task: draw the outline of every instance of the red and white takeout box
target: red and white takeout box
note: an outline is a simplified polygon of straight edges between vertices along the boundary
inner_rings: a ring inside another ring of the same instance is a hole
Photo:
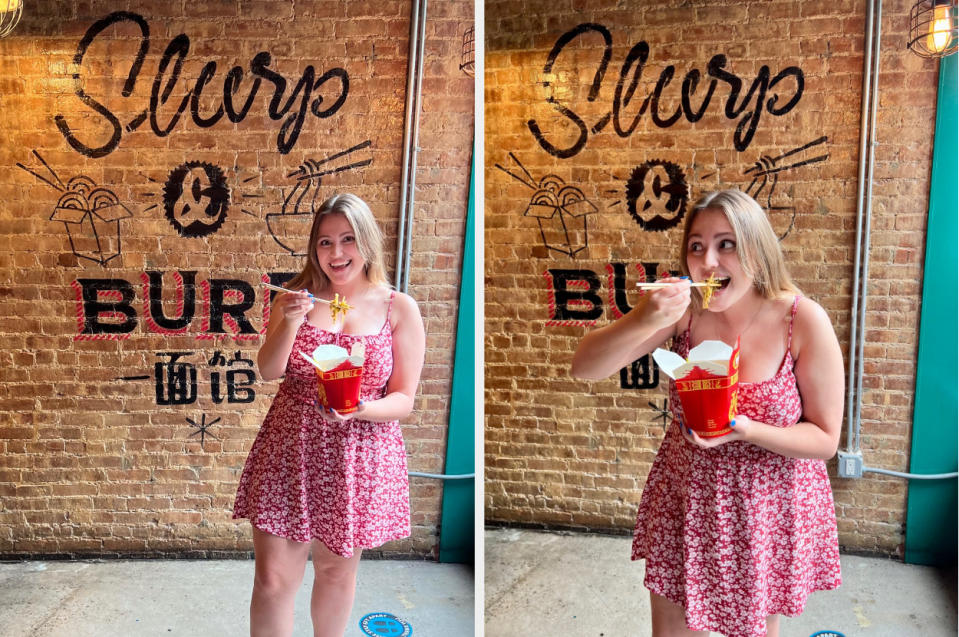
[[[355,412],[358,407],[363,364],[365,360],[365,347],[363,343],[355,343],[349,352],[345,348],[335,345],[321,345],[309,356],[301,352],[301,355],[315,366],[317,377],[317,389],[320,402],[326,408],[331,408],[342,414]]]
[[[734,348],[720,341],[705,341],[692,349],[686,360],[674,352],[662,349],[655,350],[652,355],[662,371],[675,381],[684,415],[684,424],[703,437],[721,436],[730,432],[729,422],[734,418],[737,411],[739,354],[740,345],[738,337]]]

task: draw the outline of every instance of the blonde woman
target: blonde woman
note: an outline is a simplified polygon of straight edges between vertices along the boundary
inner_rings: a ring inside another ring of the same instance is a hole
[[[674,381],[669,383],[672,421],[649,474],[640,503],[631,559],[646,559],[645,586],[650,590],[653,636],[706,635],[709,630],[729,636],[778,636],[778,615],[800,615],[810,592],[836,588],[840,583],[839,556],[833,500],[824,460],[836,454],[842,419],[845,380],[841,350],[827,314],[817,303],[801,296],[788,275],[778,241],[764,211],[751,197],[735,189],[706,194],[692,209],[686,221],[680,264],[685,276],[666,288],[650,291],[636,307],[616,322],[586,335],[573,358],[572,374],[585,379],[602,379],[671,339],[673,351],[685,357],[691,348],[707,339],[732,344],[741,337],[738,411],[728,435],[705,439],[685,426]],[[723,281],[704,311],[689,283],[712,276]]]
[[[419,309],[411,297],[394,291],[386,284],[381,232],[367,204],[355,195],[343,194],[327,199],[315,213],[309,239],[308,262],[287,287],[302,291],[278,294],[273,303],[268,328],[256,362],[265,381],[284,377],[251,450],[238,486],[233,518],[249,518],[254,529],[255,575],[250,611],[251,637],[291,635],[294,597],[303,579],[307,558],[311,553],[315,576],[311,599],[311,614],[315,637],[342,637],[350,615],[361,551],[410,534],[410,517],[406,459],[399,421],[411,413],[424,360],[425,336]],[[334,343],[348,349],[359,341],[366,347],[358,410],[347,415],[315,406],[317,391],[314,368],[296,352],[310,353],[320,345]],[[335,322],[328,305],[312,302],[310,294],[323,299],[346,298],[352,308]]]

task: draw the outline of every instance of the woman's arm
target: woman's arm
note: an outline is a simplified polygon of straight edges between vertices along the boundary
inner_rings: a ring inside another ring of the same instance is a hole
[[[690,301],[690,284],[688,280],[676,280],[675,285],[651,291],[628,313],[613,323],[588,333],[580,343],[573,357],[571,372],[573,377],[589,380],[604,379],[654,349],[674,334],[676,325],[686,314]]]
[[[304,293],[279,293],[273,302],[265,339],[257,354],[257,365],[262,379],[267,381],[277,379],[286,373],[287,364],[298,329],[313,305],[313,301]]]
[[[411,413],[425,358],[425,329],[419,309],[415,301],[407,295],[396,292],[393,301],[393,336],[393,370],[386,388],[386,395],[380,399],[363,402],[357,411],[348,416],[375,422],[386,422],[403,419]]]
[[[793,333],[794,371],[802,401],[803,411],[800,422],[790,427],[778,427],[755,421],[743,415],[736,415],[734,432],[715,439],[705,440],[694,433],[683,432],[686,437],[704,447],[716,446],[732,440],[745,440],[786,457],[828,459],[836,454],[842,425],[845,387],[842,353],[827,313],[811,299],[802,298],[794,322]]]

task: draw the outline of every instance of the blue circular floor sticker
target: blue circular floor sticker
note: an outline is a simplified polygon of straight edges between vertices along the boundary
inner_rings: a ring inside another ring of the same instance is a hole
[[[365,635],[372,637],[412,637],[413,632],[411,626],[406,622],[389,613],[380,612],[367,614],[360,620],[359,625]]]

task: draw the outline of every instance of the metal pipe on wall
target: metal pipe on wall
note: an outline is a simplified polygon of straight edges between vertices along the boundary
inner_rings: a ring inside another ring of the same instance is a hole
[[[872,196],[876,141],[876,121],[878,101],[878,85],[881,44],[881,32],[882,0],[876,0],[875,18],[873,66],[871,76],[872,86],[869,119],[870,136],[869,134],[868,172],[866,181],[864,243],[862,264],[861,301],[859,309],[859,331],[857,349],[857,361],[856,414],[855,449],[860,449],[862,390],[864,371],[864,348],[866,329],[866,314],[868,294],[868,283],[872,206]]]
[[[861,375],[859,363],[860,317],[860,292],[863,296],[862,303],[863,311],[865,306],[865,280],[861,273],[863,246],[863,227],[867,197],[871,195],[871,187],[866,186],[867,165],[871,163],[873,155],[869,143],[872,124],[869,115],[874,97],[872,90],[872,84],[875,14],[874,10],[876,2],[869,0],[867,10],[867,23],[865,35],[864,50],[862,99],[856,223],[856,241],[855,245],[851,318],[847,391],[847,430],[846,449],[854,453],[859,451],[860,401]]]
[[[864,55],[863,97],[861,111],[860,151],[858,176],[857,220],[853,288],[853,301],[851,315],[849,378],[847,390],[847,451],[858,455],[860,448],[862,389],[864,370],[864,355],[866,308],[868,297],[868,283],[872,204],[872,193],[875,159],[879,69],[881,38],[882,0],[870,0],[867,10],[867,22]],[[910,479],[949,479],[959,477],[959,472],[932,474],[916,474],[871,467],[863,465],[862,471]]]
[[[418,149],[419,119],[426,20],[427,14],[427,0],[412,0],[411,8],[408,76],[404,130],[403,163],[401,173],[400,210],[397,233],[396,265],[394,281],[394,288],[404,293],[408,290],[413,212],[415,197],[415,177]]]
[[[407,292],[409,281],[413,211],[415,196],[415,178],[418,148],[419,118],[425,44],[425,29],[427,14],[427,0],[413,0],[411,8],[407,95],[404,129],[403,162],[401,173],[401,186],[396,257],[395,282],[394,286],[398,291]],[[447,480],[474,478],[474,473],[454,475],[409,471],[408,476]]]
[[[408,474],[411,477],[420,477],[444,480],[468,479],[476,477],[474,473],[460,474],[439,474],[413,471],[409,471]]]

